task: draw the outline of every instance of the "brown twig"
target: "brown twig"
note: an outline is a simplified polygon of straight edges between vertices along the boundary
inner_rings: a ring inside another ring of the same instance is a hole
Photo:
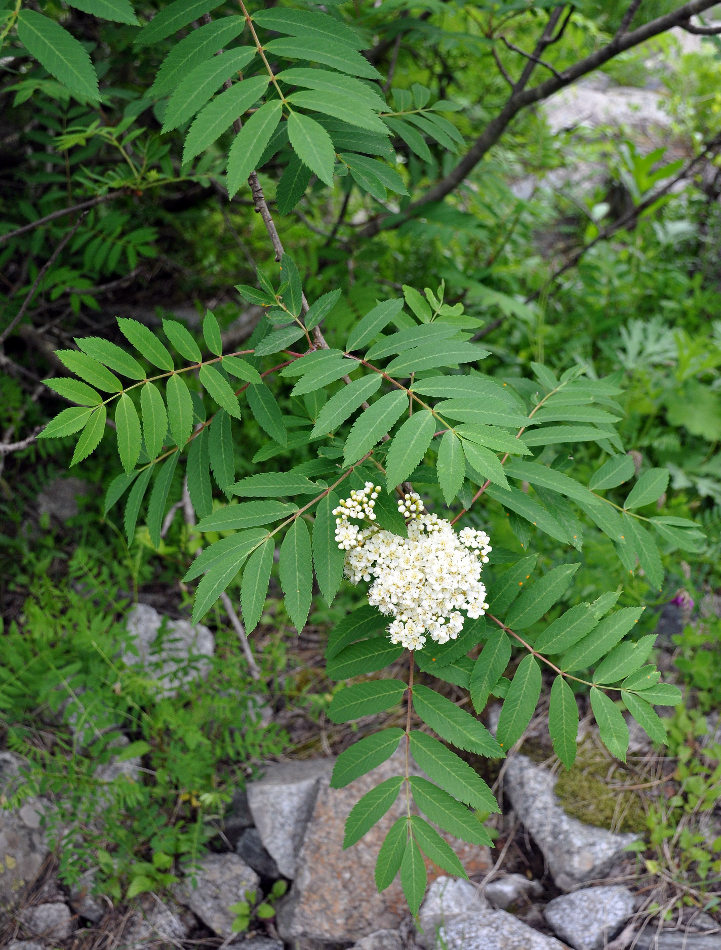
[[[122,191],[115,191],[107,194],[98,196],[65,208],[50,213],[36,220],[13,231],[0,235],[0,245],[1,245],[27,232],[43,225],[51,221],[75,212],[87,210],[97,205],[116,198],[125,193]]]

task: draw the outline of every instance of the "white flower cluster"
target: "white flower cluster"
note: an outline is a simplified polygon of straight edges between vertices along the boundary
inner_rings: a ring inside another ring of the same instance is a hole
[[[393,618],[387,629],[392,642],[410,650],[423,648],[427,635],[440,645],[457,638],[464,625],[463,609],[469,618],[481,617],[487,608],[485,586],[480,580],[481,571],[491,549],[488,534],[479,530],[464,527],[457,535],[449,521],[425,512],[421,498],[415,493],[407,493],[398,503],[398,509],[408,523],[408,539],[397,536],[375,524],[375,504],[380,488],[367,481],[363,490],[355,491],[336,508],[336,542],[345,552],[345,575],[354,583],[371,582],[367,600],[384,614]],[[352,518],[362,524],[349,523]]]

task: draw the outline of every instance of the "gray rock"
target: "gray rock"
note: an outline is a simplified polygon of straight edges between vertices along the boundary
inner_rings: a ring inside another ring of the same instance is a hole
[[[176,695],[183,686],[207,674],[210,668],[210,658],[214,652],[214,640],[211,631],[202,624],[193,625],[187,620],[169,620],[148,604],[137,604],[129,613],[127,619],[127,629],[137,649],[137,655],[128,650],[122,654],[123,661],[129,665],[140,664],[157,680],[159,691],[166,695]]]
[[[21,781],[20,771],[23,760],[9,752],[0,752],[0,911],[9,909],[15,904],[24,888],[36,879],[49,852],[46,838],[41,826],[43,815],[47,807],[40,799],[27,798],[17,810],[2,810],[2,804],[16,792]]]
[[[187,938],[192,924],[192,917],[173,901],[164,901],[154,895],[147,894],[138,900],[134,906],[130,919],[123,933],[121,944],[122,950],[149,950],[149,948],[163,948],[178,947],[178,942]]]
[[[72,916],[67,906],[61,902],[53,902],[26,907],[19,913],[19,918],[25,927],[40,936],[54,941],[67,939],[73,931]]]
[[[563,945],[553,938],[535,931],[504,911],[493,909],[485,899],[479,895],[478,889],[467,881],[442,877],[431,884],[419,913],[419,921],[423,932],[416,940],[428,950],[564,950]]]
[[[256,891],[260,882],[258,875],[235,854],[211,854],[202,858],[192,876],[196,881],[196,887],[188,879],[173,888],[175,898],[191,909],[206,925],[218,935],[224,938],[230,937],[233,933],[232,926],[235,914],[230,910],[230,906],[244,900],[247,891]]]
[[[648,931],[641,934],[634,946],[634,950],[719,950],[721,946],[721,929],[717,929],[715,933],[709,934],[692,934],[683,929],[672,932],[666,931],[656,934],[655,928],[651,927]]]
[[[5,950],[46,950],[46,947],[42,944],[28,940],[20,940],[16,941],[13,941],[6,946]]]
[[[633,834],[616,834],[602,828],[590,826],[566,814],[554,793],[555,779],[550,772],[524,755],[516,755],[507,761],[504,783],[504,788],[516,813],[533,837],[543,853],[555,883],[563,890],[569,890],[578,884],[602,877],[607,869],[623,855],[625,847],[638,837]]]
[[[391,930],[380,930],[369,935],[357,942],[350,950],[404,950],[403,942],[398,932]]]
[[[509,874],[490,881],[483,890],[483,895],[494,907],[506,910],[516,904],[530,901],[531,897],[540,895],[543,889],[539,881],[531,880],[519,874]]]
[[[236,845],[236,853],[257,873],[262,877],[278,879],[281,875],[275,861],[263,846],[260,836],[256,828],[252,827],[243,831]]]
[[[71,889],[69,903],[73,911],[81,917],[94,923],[98,923],[112,905],[106,900],[92,893],[94,885],[95,876],[93,870],[85,872]]]
[[[598,88],[598,78],[593,79],[579,82],[558,92],[544,103],[544,112],[553,133],[582,126],[593,128],[609,125],[618,128],[624,126],[647,133],[657,129],[670,129],[672,119],[663,108],[664,92],[627,87]]]
[[[233,849],[244,830],[253,826],[253,819],[250,811],[246,789],[242,788],[235,791],[227,811],[223,819],[221,837]]]
[[[226,946],[224,950],[284,950],[283,942],[265,937],[251,937],[250,939],[240,942],[235,942]]]
[[[141,759],[137,756],[121,759],[113,755],[108,761],[101,764],[96,770],[95,775],[99,782],[111,783],[119,778],[124,777],[131,781],[136,781],[140,778]],[[108,741],[107,748],[115,748],[122,750],[130,744],[128,738],[120,732]],[[101,790],[100,797],[105,795]]]
[[[295,877],[297,856],[316,800],[321,780],[327,781],[332,769],[333,760],[298,761],[279,763],[268,766],[263,777],[259,780],[248,784],[247,789],[249,809],[263,845],[276,864],[280,875],[291,879]]]
[[[577,891],[557,897],[546,906],[544,912],[546,920],[558,936],[577,950],[602,950],[610,939],[614,937],[634,912],[634,899],[632,893],[624,886],[601,886]]]
[[[53,480],[39,493],[36,499],[38,514],[46,514],[57,519],[60,523],[65,523],[71,518],[78,514],[78,508],[77,499],[88,494],[89,486],[87,482],[75,477],[61,477]]]

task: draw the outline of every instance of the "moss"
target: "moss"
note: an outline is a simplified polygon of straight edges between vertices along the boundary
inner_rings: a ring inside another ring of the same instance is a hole
[[[632,783],[633,778],[619,767],[614,770],[612,778],[608,781],[608,760],[591,747],[580,745],[575,765],[569,770],[562,769],[559,774],[555,792],[566,813],[590,825],[619,831],[641,833],[646,829],[645,814],[639,793],[633,790],[621,791],[618,786]]]

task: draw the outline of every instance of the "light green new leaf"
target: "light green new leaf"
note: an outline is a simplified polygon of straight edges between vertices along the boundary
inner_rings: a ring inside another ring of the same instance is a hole
[[[202,532],[208,532],[234,530],[260,526],[277,521],[290,515],[297,511],[297,506],[292,504],[274,501],[263,501],[240,504],[232,504],[218,509],[201,520],[196,527]]]
[[[405,683],[396,679],[382,679],[363,682],[347,686],[335,695],[328,709],[327,714],[331,721],[337,723],[345,723],[369,715],[373,715],[395,706],[399,704],[407,688]]]
[[[667,739],[667,725],[658,715],[648,702],[636,694],[624,691],[621,698],[634,719],[654,742],[666,745]]]
[[[579,719],[577,703],[573,691],[563,677],[558,674],[553,683],[550,694],[549,717],[549,730],[554,750],[565,766],[570,769],[575,760],[577,747],[577,738]]]
[[[505,623],[510,627],[520,630],[526,629],[542,617],[550,607],[556,603],[569,586],[574,575],[578,569],[578,564],[559,565],[547,573],[544,577],[537,580],[526,590],[522,592],[510,609],[505,619]]]
[[[214,54],[242,32],[245,27],[245,21],[242,16],[234,15],[203,25],[192,31],[173,46],[163,61],[152,85],[145,97],[161,97],[170,93],[184,80],[190,71],[200,64],[207,61]]]
[[[210,515],[212,508],[212,486],[210,476],[208,441],[208,431],[205,427],[191,442],[188,452],[186,470],[189,493],[193,507],[198,518],[203,519]]]
[[[378,441],[390,430],[407,408],[408,404],[408,395],[400,389],[386,394],[376,401],[366,410],[362,414],[353,425],[344,446],[344,465],[348,466],[356,462],[375,446]]]
[[[419,717],[442,738],[458,748],[492,758],[504,757],[503,751],[491,734],[481,722],[447,698],[418,683],[413,690],[413,706]]]
[[[341,788],[385,762],[396,750],[404,731],[397,727],[381,730],[356,742],[338,756],[334,766],[330,784],[332,788]]]
[[[391,643],[387,636],[374,636],[368,639],[353,643],[336,653],[327,661],[326,674],[330,679],[341,680],[360,675],[365,675],[383,669],[399,658],[402,652],[402,648]]]
[[[415,413],[400,426],[390,445],[386,462],[386,485],[389,492],[406,479],[422,460],[432,440],[435,429],[435,420],[430,410],[423,410]]]
[[[57,378],[43,381],[46,385],[63,397],[80,406],[91,407],[102,402],[102,398],[97,391],[82,381],[70,378]],[[376,377],[380,385],[381,376]]]
[[[363,837],[387,812],[396,800],[403,780],[403,776],[395,776],[384,781],[368,792],[357,802],[346,819],[343,845],[344,849],[350,847]]]
[[[105,404],[90,409],[90,415],[85,424],[75,448],[70,465],[73,466],[91,454],[100,442],[104,434],[107,414]]]
[[[590,604],[584,603],[571,608],[543,629],[538,637],[534,642],[534,647],[538,652],[553,654],[562,653],[571,647],[592,631],[599,620]]]
[[[388,130],[384,123],[369,107],[364,99],[352,98],[345,92],[337,92],[308,90],[293,93],[287,99],[293,106],[335,117],[352,125],[387,136]]]
[[[290,115],[287,123],[289,140],[294,151],[300,160],[327,185],[332,185],[335,160],[335,150],[331,139],[327,132],[319,123],[307,116],[294,111]]]
[[[422,777],[410,776],[410,783],[415,804],[431,821],[454,836],[472,844],[492,846],[492,839],[475,814],[442,789]]]
[[[176,449],[162,465],[157,473],[148,504],[147,523],[149,534],[152,543],[157,549],[160,545],[162,521],[166,510],[167,500],[175,469],[180,453]]]
[[[380,388],[382,377],[378,374],[373,374],[356,380],[345,386],[331,397],[320,410],[315,424],[310,434],[311,440],[327,433],[334,431]]]
[[[241,415],[237,397],[229,383],[213,365],[202,365],[199,371],[199,380],[208,393],[215,401],[220,406],[233,416],[240,419]]]
[[[281,445],[285,445],[287,441],[287,433],[282,412],[273,394],[263,382],[259,384],[249,386],[245,393],[249,406],[254,417],[260,426],[273,439]]]
[[[98,80],[95,69],[85,48],[81,43],[54,20],[32,10],[21,9],[17,19],[17,33],[20,41],[28,52],[53,76],[64,86],[83,101],[87,99],[95,101],[99,100]]]
[[[532,555],[519,561],[505,572],[492,587],[489,597],[490,605],[490,612],[496,616],[503,617],[511,605],[520,594],[522,589],[534,571],[539,555]]]
[[[202,359],[202,353],[194,338],[188,329],[180,322],[168,319],[163,319],[162,323],[164,332],[170,342],[181,355],[192,362],[200,362]]]
[[[462,487],[465,475],[465,465],[463,449],[461,441],[452,430],[447,430],[442,437],[437,458],[437,470],[439,483],[447,505],[451,504]]]
[[[227,187],[229,198],[233,197],[255,169],[280,121],[282,113],[281,101],[276,99],[264,103],[245,123],[233,142],[229,151],[227,167]]]
[[[193,409],[192,398],[186,383],[182,377],[177,374],[172,374],[168,379],[166,387],[166,399],[170,431],[177,446],[183,447],[189,439],[193,425]]]
[[[127,318],[118,318],[117,322],[120,330],[129,342],[147,359],[154,365],[165,371],[172,371],[174,367],[172,356],[156,334],[140,322]]]
[[[598,725],[601,739],[613,756],[625,762],[629,739],[629,730],[622,713],[619,708],[607,694],[594,686],[590,691],[591,706]]]
[[[313,574],[312,569],[311,542],[307,527],[302,518],[297,518],[286,534],[280,549],[279,572],[281,586],[285,595],[285,601],[289,616],[300,634],[305,624],[311,607]]]
[[[201,109],[210,98],[226,81],[235,76],[253,59],[257,52],[254,46],[234,49],[212,57],[209,61],[200,64],[190,71],[171,95],[163,117],[162,133],[172,130],[185,123],[197,112]],[[239,117],[240,112],[230,119]]]
[[[244,570],[241,585],[241,606],[243,619],[247,633],[250,634],[256,627],[260,619],[266,600],[273,561],[274,543],[273,538],[268,538],[251,555]]]
[[[145,46],[158,43],[202,16],[221,5],[222,0],[176,0],[158,12],[148,24],[144,26],[135,42],[139,46]]]
[[[117,433],[117,445],[121,462],[126,473],[132,472],[139,458],[141,443],[141,430],[137,411],[131,398],[125,391],[119,398],[116,405],[115,418]]]
[[[623,507],[629,509],[641,507],[657,501],[666,490],[670,474],[667,469],[653,468],[643,473],[638,480],[627,497]]]
[[[111,342],[98,337],[88,337],[86,338],[76,338],[75,341],[82,351],[94,359],[104,364],[110,369],[135,380],[142,380],[146,378],[146,374],[143,368],[133,356],[125,352],[122,348]]]
[[[421,849],[432,862],[454,876],[468,879],[465,869],[451,847],[428,823],[418,816],[412,816],[410,822],[412,833]]]
[[[193,122],[185,139],[181,164],[186,164],[212,144],[263,95],[269,81],[268,74],[254,77],[235,83],[211,100],[199,113]]]
[[[635,642],[628,641],[620,643],[607,655],[594,672],[593,679],[595,684],[615,683],[623,679],[643,666],[653,649],[656,639],[656,634],[650,634]]]
[[[346,348],[348,352],[362,348],[375,337],[399,314],[403,307],[403,298],[394,298],[380,302],[363,317],[352,329],[347,341]]]
[[[331,627],[325,653],[326,659],[331,659],[351,644],[368,637],[378,637],[384,629],[386,622],[383,616],[373,606],[365,605],[345,615],[335,626]]]
[[[150,466],[141,471],[131,488],[126,505],[124,516],[124,529],[129,545],[133,541],[135,534],[137,520],[142,502],[154,468],[154,466]]]
[[[389,831],[378,853],[375,870],[375,883],[379,892],[385,890],[393,881],[400,868],[408,838],[408,818],[404,816],[397,819]]]
[[[497,739],[502,748],[508,750],[518,741],[529,723],[537,704],[542,684],[541,671],[535,657],[529,654],[520,662],[503,702],[497,729]]]
[[[503,467],[497,456],[491,451],[475,443],[462,439],[463,449],[466,459],[473,470],[479,474],[483,480],[488,480],[506,489],[510,489]]]
[[[222,408],[216,415],[209,428],[209,441],[208,445],[210,465],[218,487],[229,496],[235,479],[235,456],[230,417]]]
[[[83,352],[72,350],[57,350],[56,355],[67,368],[93,386],[105,392],[117,393],[122,391],[123,387],[119,379],[103,365]]]
[[[333,513],[339,502],[338,496],[333,492],[329,492],[317,505],[312,535],[313,561],[319,588],[327,604],[331,604],[340,586],[343,574],[344,552],[338,547],[335,537],[336,522]]]
[[[472,702],[475,709],[478,714],[482,713],[486,705],[489,696],[508,665],[511,655],[511,646],[509,638],[503,630],[491,630],[488,639],[473,667],[471,675],[469,689]]]
[[[155,383],[148,382],[142,387],[140,398],[144,440],[147,454],[152,459],[156,457],[162,448],[168,429],[168,420],[164,402],[161,394]]]
[[[446,789],[454,797],[482,811],[495,812],[500,810],[489,787],[473,768],[437,740],[421,732],[411,730],[410,739],[411,753],[419,767],[435,782]]]
[[[635,469],[632,455],[622,455],[614,456],[606,461],[594,474],[590,480],[589,485],[590,490],[598,491],[613,488],[627,481],[633,476]]]
[[[638,620],[643,612],[644,607],[628,607],[617,611],[601,620],[595,628],[585,637],[569,649],[559,661],[559,665],[563,671],[569,671],[586,669],[611,650],[633,626]]]
[[[406,843],[400,870],[401,881],[404,893],[410,910],[414,916],[418,913],[427,885],[427,873],[421,852],[412,835]]]
[[[139,23],[129,0],[69,0],[69,5],[84,12],[109,21],[123,23],[135,26]]]
[[[380,74],[358,51],[343,43],[329,41],[320,37],[316,38],[306,34],[301,38],[287,38],[275,39],[264,44],[264,49],[273,55],[295,60],[308,61],[332,67],[342,73],[372,79],[382,78]]]
[[[205,342],[209,350],[214,354],[218,356],[222,356],[223,347],[220,329],[217,319],[212,312],[207,310],[203,320],[202,331]]]

